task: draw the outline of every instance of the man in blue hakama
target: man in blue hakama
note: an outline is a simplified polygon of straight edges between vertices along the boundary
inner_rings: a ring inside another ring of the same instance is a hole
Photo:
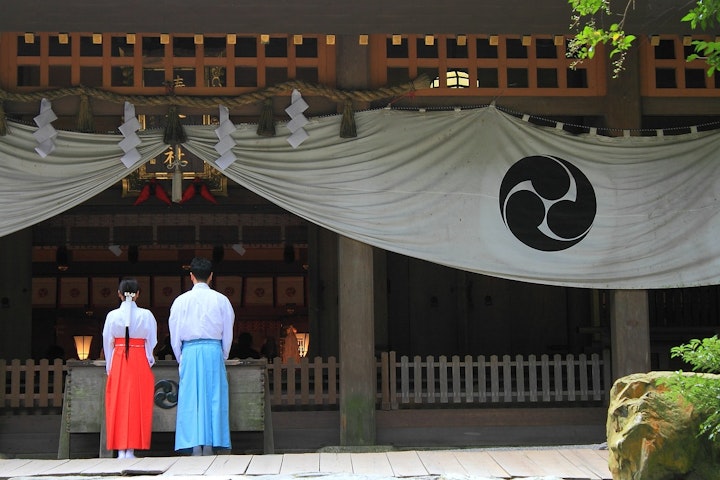
[[[179,383],[175,445],[175,451],[192,450],[193,455],[212,455],[215,449],[230,449],[229,406],[228,383],[224,360],[228,358],[233,335],[234,311],[230,302],[224,295],[210,288],[209,284],[212,279],[212,263],[203,258],[193,258],[190,267],[190,276],[194,288],[177,297],[170,308],[169,326],[172,349],[179,363]]]

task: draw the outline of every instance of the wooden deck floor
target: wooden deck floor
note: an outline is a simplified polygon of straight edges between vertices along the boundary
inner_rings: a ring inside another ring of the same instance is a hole
[[[336,473],[348,478],[355,475],[391,478],[441,476],[457,478],[507,479],[529,477],[546,477],[579,480],[600,480],[613,479],[607,467],[608,451],[591,448],[547,448],[543,449],[517,449],[392,451],[377,453],[295,453],[259,455],[224,455],[201,457],[178,456],[174,457],[149,457],[133,459],[102,459],[98,458],[61,460],[0,459],[0,479],[13,479],[37,477],[51,478],[69,476],[124,476],[129,475],[152,476],[222,476],[227,479],[237,476],[272,476],[291,478],[301,476],[332,476]]]

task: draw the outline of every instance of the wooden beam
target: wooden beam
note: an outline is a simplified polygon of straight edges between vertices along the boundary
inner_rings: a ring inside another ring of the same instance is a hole
[[[461,33],[538,33],[555,34],[568,32],[570,9],[567,0],[546,0],[530,5],[526,0],[495,0],[479,2],[474,0],[447,0],[441,3],[425,0],[404,0],[389,2],[382,0],[368,0],[364,2],[337,2],[330,0],[308,0],[304,2],[269,2],[262,0],[246,1],[239,7],[236,0],[215,0],[210,8],[198,9],[196,0],[165,0],[153,2],[142,0],[127,0],[123,2],[89,2],[85,0],[34,0],[31,5],[26,2],[6,2],[0,22],[0,31],[34,32],[49,31],[84,32],[143,32],[251,33],[278,32],[335,34],[412,33],[456,34]],[[685,10],[684,4],[675,0],[656,0],[652,2],[639,2],[629,13],[626,30],[633,33],[690,33],[688,22],[680,22]],[[532,26],[532,31],[527,31],[527,26]]]

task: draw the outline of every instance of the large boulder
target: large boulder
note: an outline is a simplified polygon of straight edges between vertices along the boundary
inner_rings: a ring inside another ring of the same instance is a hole
[[[720,448],[704,437],[698,436],[699,426],[703,419],[703,414],[682,399],[673,401],[664,393],[668,389],[658,381],[673,376],[675,372],[650,372],[631,375],[618,379],[612,387],[606,427],[609,452],[609,467],[615,480],[720,480]],[[713,375],[718,381],[720,376]]]

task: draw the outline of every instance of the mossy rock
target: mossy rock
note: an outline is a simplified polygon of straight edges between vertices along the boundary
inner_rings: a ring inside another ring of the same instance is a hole
[[[609,467],[614,480],[720,480],[719,447],[704,437],[698,436],[699,426],[705,416],[681,398],[672,400],[661,381],[676,374],[673,372],[650,372],[630,375],[619,379],[612,386],[606,427],[609,453]],[[720,382],[720,375],[711,375],[716,379]]]

